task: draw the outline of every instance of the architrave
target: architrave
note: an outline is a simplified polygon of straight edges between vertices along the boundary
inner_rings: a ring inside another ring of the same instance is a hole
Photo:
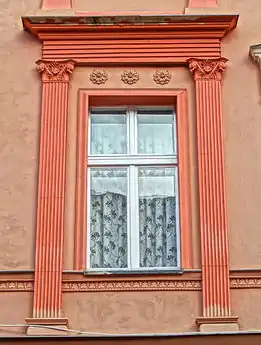
[[[77,137],[77,166],[75,231],[74,270],[86,270],[87,212],[87,172],[88,116],[89,112],[88,110],[91,105],[114,105],[112,106],[127,104],[171,105],[175,106],[177,115],[178,151],[179,183],[179,200],[181,251],[181,260],[182,268],[192,268],[192,262],[191,223],[190,200],[189,161],[187,110],[186,90],[180,89],[167,90],[153,89],[146,90],[142,89],[129,90],[127,89],[98,89],[90,90],[79,90],[78,116]],[[156,99],[158,104],[154,104]]]

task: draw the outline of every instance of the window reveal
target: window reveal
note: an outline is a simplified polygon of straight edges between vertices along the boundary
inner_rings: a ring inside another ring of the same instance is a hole
[[[111,109],[93,108],[90,115],[88,169],[88,217],[87,270],[127,270],[174,269],[179,267],[179,235],[177,178],[178,168],[176,142],[176,118],[172,108],[151,108]]]

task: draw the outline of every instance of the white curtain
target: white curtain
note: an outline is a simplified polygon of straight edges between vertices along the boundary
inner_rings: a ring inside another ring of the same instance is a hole
[[[92,195],[91,200],[91,235],[90,252],[91,268],[126,268],[128,264],[127,241],[127,200],[126,196],[114,193],[107,192],[107,193],[100,195]]]
[[[139,204],[140,242],[140,267],[177,267],[177,249],[176,226],[176,197],[155,197],[153,198],[140,198]]]

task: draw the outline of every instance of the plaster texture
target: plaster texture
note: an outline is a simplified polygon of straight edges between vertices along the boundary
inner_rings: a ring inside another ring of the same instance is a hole
[[[70,327],[74,329],[91,332],[114,333],[150,333],[179,332],[187,332],[196,331],[195,317],[200,311],[200,292],[181,292],[177,291],[171,292],[164,292],[146,292],[138,293],[132,292],[112,293],[94,293],[88,294],[76,293],[64,295],[64,309],[65,313],[70,314]]]

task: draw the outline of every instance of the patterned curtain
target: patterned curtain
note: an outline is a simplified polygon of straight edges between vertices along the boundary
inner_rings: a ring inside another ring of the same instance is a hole
[[[176,230],[176,197],[155,197],[153,198],[140,198],[139,204],[140,214],[140,267],[173,267],[177,266],[177,253]]]
[[[127,198],[123,195],[115,193],[106,192],[105,194],[97,195],[92,194],[91,201],[91,235],[90,252],[91,268],[126,268],[128,264],[127,241]]]
[[[108,193],[101,195],[92,195],[91,220],[91,242],[90,247],[92,268],[128,268],[127,240],[127,210],[126,205],[127,201],[126,196],[115,193]],[[176,228],[176,218],[175,214],[176,202],[175,197],[142,198],[139,203],[140,211],[140,267],[173,267],[177,266]]]

